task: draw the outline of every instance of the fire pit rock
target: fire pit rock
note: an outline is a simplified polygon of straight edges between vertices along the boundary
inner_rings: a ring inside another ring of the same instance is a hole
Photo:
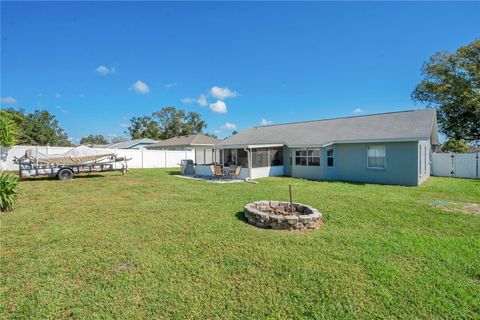
[[[293,213],[288,202],[263,200],[247,204],[244,208],[244,212],[247,222],[260,228],[263,228],[281,230],[298,230],[317,229],[322,223],[322,215],[318,210],[307,205],[299,203],[293,203]]]

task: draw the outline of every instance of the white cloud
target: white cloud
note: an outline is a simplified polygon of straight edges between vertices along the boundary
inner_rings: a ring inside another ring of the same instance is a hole
[[[237,92],[231,90],[227,87],[222,88],[222,87],[215,86],[210,89],[210,91],[211,95],[217,99],[220,100],[224,100],[227,98],[232,98],[237,96],[238,95]]]
[[[360,108],[357,108],[353,110],[352,113],[359,113],[364,112],[364,110]]]
[[[197,103],[201,106],[207,106],[208,104],[207,98],[205,94],[201,94],[197,100]]]
[[[209,106],[212,111],[218,113],[226,113],[227,111],[227,105],[222,101],[218,100],[215,102],[210,104]]]
[[[228,130],[232,130],[236,129],[236,125],[233,123],[226,122],[225,124],[221,126],[221,129]]]
[[[185,104],[188,104],[197,103],[201,106],[207,106],[208,104],[207,96],[205,94],[201,94],[197,99],[188,97],[181,99],[181,102]]]
[[[223,132],[220,130],[215,130],[213,131],[215,134],[219,134]]]
[[[69,111],[65,108],[61,106],[57,106],[56,108],[63,114],[69,113],[67,112]]]
[[[129,126],[129,124],[125,123],[123,123],[119,125],[120,127],[124,128],[128,128]]]
[[[6,97],[2,97],[1,100],[1,104],[6,104],[10,105],[18,103],[18,100],[10,96]]]
[[[273,122],[264,118],[263,117],[259,123],[259,125],[263,126],[267,125],[271,125]]]
[[[129,90],[133,90],[137,93],[141,94],[145,94],[150,92],[150,89],[147,84],[139,80],[138,79],[129,89]]]
[[[179,84],[175,82],[176,83],[169,83],[165,85],[165,88],[168,89],[178,86]]]
[[[112,73],[115,73],[116,71],[115,67],[113,67],[109,68],[103,65],[99,65],[95,70],[95,72],[103,76],[105,76]]]

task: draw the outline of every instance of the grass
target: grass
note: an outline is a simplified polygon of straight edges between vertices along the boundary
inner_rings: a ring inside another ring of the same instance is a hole
[[[259,184],[215,184],[176,178],[169,169],[134,170],[123,177],[116,173],[80,178],[71,181],[39,180],[22,182],[20,200],[13,213],[1,214],[1,318],[71,318],[78,319],[101,318],[200,318],[269,318],[273,319],[350,318],[478,318],[480,313],[480,216],[429,205],[432,200],[451,201],[457,203],[480,203],[480,180],[431,178],[420,187],[409,187],[310,181],[287,178],[261,178]],[[288,183],[292,184],[294,200],[312,205],[324,213],[325,223],[319,230],[301,233],[257,229],[243,222],[241,212],[245,203],[263,199],[287,200]]]

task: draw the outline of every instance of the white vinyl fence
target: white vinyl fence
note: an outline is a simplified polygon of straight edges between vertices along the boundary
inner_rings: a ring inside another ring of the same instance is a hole
[[[431,175],[436,176],[444,176],[464,178],[480,178],[479,165],[479,153],[433,153],[431,160]]]
[[[161,150],[129,149],[104,149],[94,148],[94,150],[103,151],[112,151],[121,156],[131,159],[128,163],[128,168],[172,168],[180,166],[180,161],[186,159],[190,159],[195,161],[195,150],[187,151]],[[8,150],[7,160],[1,166],[6,170],[18,170],[18,165],[13,162],[14,157],[22,157],[27,149],[35,149],[35,146],[15,146]],[[47,154],[57,154],[66,152],[72,149],[71,147],[61,147],[39,146],[37,151]]]

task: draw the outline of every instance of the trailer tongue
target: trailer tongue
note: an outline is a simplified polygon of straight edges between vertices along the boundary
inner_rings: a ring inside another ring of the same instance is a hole
[[[61,180],[68,180],[73,178],[75,174],[114,171],[120,171],[124,173],[128,170],[127,159],[123,157],[119,157],[114,153],[107,150],[98,151],[84,146],[79,146],[67,152],[59,154],[44,154],[35,149],[28,149],[23,157],[14,159],[15,163],[19,164],[19,174],[20,178],[24,178],[40,176],[47,176],[56,177]]]

